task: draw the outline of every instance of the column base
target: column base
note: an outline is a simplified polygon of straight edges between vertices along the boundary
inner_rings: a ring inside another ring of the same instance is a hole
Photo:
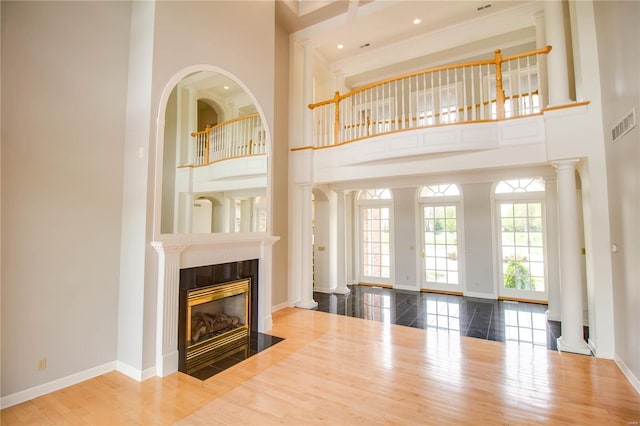
[[[344,288],[337,288],[333,290],[333,293],[336,294],[341,294],[343,295],[350,294],[350,289],[345,286]]]
[[[548,321],[552,321],[561,322],[561,317],[560,313],[549,311],[551,310],[548,310],[545,312],[546,318]]]
[[[296,304],[295,306],[299,308],[306,309],[313,309],[317,307],[319,305],[318,304],[315,300],[311,299],[310,301],[302,301]]]
[[[558,350],[564,352],[568,352],[585,355],[591,356],[592,354],[586,342],[582,341],[577,344],[568,344],[563,342],[563,338],[562,336],[557,339],[557,346]]]

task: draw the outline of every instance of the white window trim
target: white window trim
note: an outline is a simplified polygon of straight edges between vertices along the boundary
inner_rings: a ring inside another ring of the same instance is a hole
[[[357,220],[355,220],[355,232],[356,242],[355,246],[356,256],[358,263],[356,282],[362,282],[376,284],[393,285],[395,280],[395,266],[394,247],[395,243],[394,230],[394,202],[392,190],[388,188],[391,195],[391,199],[362,200],[358,199],[359,192],[356,192],[356,202]],[[389,207],[389,263],[389,278],[373,277],[364,276],[364,269],[362,247],[362,207]]]
[[[452,291],[466,293],[466,263],[465,259],[464,224],[464,211],[463,194],[461,186],[456,184],[461,195],[456,196],[420,197],[421,190],[425,185],[418,187],[416,191],[416,211],[415,215],[416,221],[416,239],[416,247],[420,248],[416,252],[417,260],[416,264],[418,270],[416,275],[419,279],[419,284],[421,289],[440,291]],[[442,204],[455,205],[457,221],[456,225],[458,246],[458,284],[450,284],[428,283],[426,281],[424,248],[424,232],[422,229],[424,221],[424,211],[423,207],[426,205],[444,205]]]
[[[491,204],[492,228],[494,266],[494,289],[496,297],[501,297],[548,302],[549,288],[548,245],[548,240],[546,220],[546,191],[511,193],[507,193],[495,194],[496,185],[500,182],[496,182],[492,185],[491,194],[492,200]],[[545,288],[544,292],[539,292],[520,290],[504,289],[503,284],[502,255],[501,217],[499,206],[502,201],[531,202],[541,202],[543,245],[544,271],[545,277]]]

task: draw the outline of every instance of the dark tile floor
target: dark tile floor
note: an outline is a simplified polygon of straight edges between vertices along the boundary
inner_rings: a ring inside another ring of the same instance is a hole
[[[347,295],[314,293],[314,298],[318,303],[317,310],[337,314],[426,329],[432,329],[442,332],[454,333],[458,335],[504,342],[515,342],[557,350],[556,340],[560,335],[560,323],[546,320],[547,305],[473,298],[451,295],[403,291],[383,288],[353,285],[349,287],[352,293]]]
[[[190,374],[192,376],[202,380],[205,380],[234,365],[284,340],[283,338],[278,337],[255,332],[250,332],[248,349],[230,355]]]

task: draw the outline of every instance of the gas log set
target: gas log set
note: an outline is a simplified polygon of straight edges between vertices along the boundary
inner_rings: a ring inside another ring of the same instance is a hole
[[[191,330],[191,344],[195,344],[202,340],[205,340],[228,331],[237,328],[240,324],[240,318],[234,316],[230,316],[223,313],[217,313],[197,312],[192,315],[191,320],[192,327]]]

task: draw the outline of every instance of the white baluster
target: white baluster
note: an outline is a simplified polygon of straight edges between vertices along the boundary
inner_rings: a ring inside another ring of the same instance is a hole
[[[471,81],[471,104],[472,108],[471,113],[471,120],[475,121],[476,119],[476,111],[475,90],[475,78],[474,67],[472,64],[471,69],[471,73],[470,77]]]

